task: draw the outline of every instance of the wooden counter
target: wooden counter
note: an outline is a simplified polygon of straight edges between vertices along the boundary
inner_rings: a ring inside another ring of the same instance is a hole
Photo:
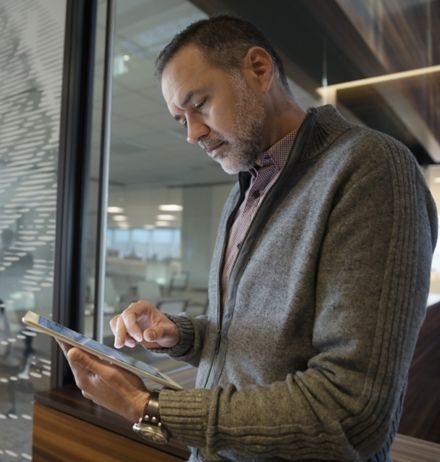
[[[174,442],[162,446],[144,441],[132,431],[130,423],[83,398],[74,385],[60,389],[35,394],[33,429],[33,462],[97,462],[171,462],[187,460],[189,453],[187,448]],[[440,462],[440,444],[435,443],[412,437],[398,434],[392,447],[392,455],[394,462]]]
[[[186,460],[190,454],[187,448],[172,442],[167,445],[155,445],[139,438],[131,429],[130,423],[83,398],[75,386],[35,394],[33,426],[33,433],[32,454],[34,462],[118,462],[122,461],[131,462],[172,462]]]

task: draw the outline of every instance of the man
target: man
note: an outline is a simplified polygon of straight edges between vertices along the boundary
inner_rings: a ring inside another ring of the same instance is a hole
[[[390,461],[389,449],[396,430],[415,341],[424,316],[429,284],[430,265],[437,234],[435,206],[415,161],[406,148],[388,136],[349,123],[329,106],[303,112],[290,93],[281,61],[270,44],[254,26],[236,18],[221,16],[194,23],[174,38],[156,61],[164,98],[172,116],[187,129],[188,142],[197,143],[228,172],[240,176],[224,207],[213,257],[209,284],[210,308],[205,317],[165,316],[147,301],[136,302],[111,321],[116,347],[143,345],[198,366],[196,390],[148,392],[137,378],[73,348],[66,354],[83,395],[134,422],[147,413],[139,425],[159,438],[169,436],[193,448],[191,460],[293,460]]]

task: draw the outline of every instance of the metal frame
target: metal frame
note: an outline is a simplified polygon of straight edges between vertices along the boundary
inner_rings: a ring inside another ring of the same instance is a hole
[[[85,251],[86,209],[89,173],[92,116],[93,82],[96,24],[97,0],[67,0],[65,34],[59,154],[54,274],[53,309],[53,319],[73,329],[82,330],[85,295]],[[73,378],[59,349],[54,347],[52,351],[52,371],[51,386],[56,387],[72,382]]]
[[[94,338],[100,342],[103,342],[104,303],[105,281],[106,249],[107,219],[108,192],[109,184],[110,145],[111,123],[112,79],[115,23],[115,0],[107,0],[107,12],[105,38],[104,73],[103,92],[102,120],[101,129],[101,145],[99,179],[98,217],[97,228],[97,240],[95,278],[95,297],[94,304],[95,308],[94,325]]]

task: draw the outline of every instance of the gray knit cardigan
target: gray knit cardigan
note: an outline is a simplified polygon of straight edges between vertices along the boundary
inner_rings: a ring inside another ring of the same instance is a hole
[[[180,329],[181,342],[168,353],[198,367],[196,390],[160,392],[161,419],[177,440],[194,448],[191,460],[274,461],[283,460],[388,461],[390,446],[398,424],[408,371],[419,329],[424,318],[429,285],[431,259],[437,236],[437,215],[434,203],[415,160],[406,147],[386,135],[349,123],[331,106],[310,110],[300,129],[284,170],[258,210],[231,271],[225,305],[221,306],[220,280],[226,239],[235,210],[242,199],[249,180],[248,173],[240,174],[240,184],[233,189],[225,205],[212,261],[209,288],[210,305],[207,316],[192,319],[184,316],[174,318]]]

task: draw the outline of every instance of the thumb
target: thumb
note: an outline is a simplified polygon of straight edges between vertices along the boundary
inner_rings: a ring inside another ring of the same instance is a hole
[[[178,332],[177,327],[172,321],[167,323],[161,323],[153,327],[148,328],[144,332],[144,339],[148,342],[155,342],[159,345],[163,347],[171,347],[175,346],[178,342]]]
[[[100,365],[100,361],[82,350],[78,348],[71,348],[67,353],[67,359],[70,361],[68,362],[73,364],[77,367],[82,367],[80,368],[86,369],[92,372],[96,371]]]

